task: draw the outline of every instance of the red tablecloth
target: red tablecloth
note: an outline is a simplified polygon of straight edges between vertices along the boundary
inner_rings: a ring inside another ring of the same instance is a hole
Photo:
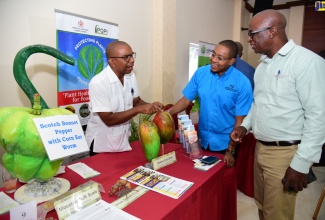
[[[175,151],[176,153],[177,162],[159,170],[161,172],[178,178],[193,182],[195,183],[178,199],[171,198],[152,191],[148,192],[123,209],[125,211],[141,219],[191,219],[195,220],[200,219],[237,219],[236,196],[236,178],[234,168],[228,169],[223,162],[221,162],[206,172],[200,171],[193,168],[194,164],[185,152],[183,147],[178,144],[167,143],[165,146],[165,153]],[[82,162],[101,173],[100,175],[90,179],[102,184],[106,193],[101,193],[102,199],[108,202],[112,202],[118,198],[115,196],[108,197],[109,189],[120,177],[138,166],[143,165],[147,162],[139,141],[131,143],[133,150],[128,152],[118,153],[105,153],[83,159]],[[83,178],[68,168],[66,168],[66,173],[59,175],[59,177],[69,180],[72,188],[89,181]],[[214,155],[222,159],[222,155],[209,152],[203,151],[203,155]],[[53,217],[57,219],[56,213],[54,210],[48,213],[47,217]],[[9,214],[4,214],[0,219],[9,219]],[[13,193],[8,195],[13,197]]]
[[[253,134],[249,133],[243,137],[242,141],[237,148],[237,154],[235,166],[237,183],[237,188],[246,195],[252,197],[254,196],[254,189],[253,174],[254,152],[255,148],[256,140]]]

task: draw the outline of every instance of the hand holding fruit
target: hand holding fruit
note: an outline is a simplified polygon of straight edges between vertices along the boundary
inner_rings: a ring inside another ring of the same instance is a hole
[[[158,112],[162,110],[161,106],[164,106],[161,103],[157,102],[150,104],[146,104],[138,106],[137,106],[139,109],[139,113],[151,115]]]
[[[163,110],[164,109],[164,105],[162,103],[158,102],[156,102],[152,103],[152,104],[156,110],[156,112],[159,112]]]

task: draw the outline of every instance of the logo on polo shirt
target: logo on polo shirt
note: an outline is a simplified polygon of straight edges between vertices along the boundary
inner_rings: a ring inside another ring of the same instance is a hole
[[[233,92],[237,92],[237,90],[234,85],[230,85],[227,87],[225,87],[225,89]]]
[[[315,11],[325,11],[325,1],[315,1]]]

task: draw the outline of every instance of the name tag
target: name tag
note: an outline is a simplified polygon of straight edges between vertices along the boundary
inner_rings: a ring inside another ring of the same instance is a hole
[[[173,151],[169,153],[156,158],[152,160],[152,165],[154,170],[157,170],[161,168],[171,164],[177,161],[176,158],[176,156],[175,151]]]
[[[94,182],[94,183],[83,188],[82,189],[75,192],[70,195],[59,200],[54,202],[54,205],[58,215],[59,219],[64,219],[90,205],[101,199],[101,196],[99,191],[98,184]]]

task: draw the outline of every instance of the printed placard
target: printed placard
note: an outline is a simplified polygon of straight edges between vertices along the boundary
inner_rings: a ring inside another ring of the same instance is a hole
[[[89,148],[85,139],[81,124],[80,124],[78,116],[74,114],[70,115],[61,115],[53,116],[38,118],[33,118],[35,125],[37,128],[40,135],[48,156],[50,161],[52,161],[73,155],[84,152],[89,151]]]
[[[85,187],[78,191],[77,191],[70,195],[54,202],[54,205],[58,215],[59,219],[64,219],[71,215],[96,202],[100,200],[101,198],[100,192],[98,186],[98,184],[94,182],[88,186]]]
[[[28,202],[10,209],[10,219],[19,220],[37,219],[37,204],[36,200],[31,200],[33,201]]]
[[[176,162],[177,160],[176,161],[176,156],[175,151],[173,151],[169,153],[156,158],[152,160],[153,169],[156,170],[160,169],[161,168]]]

